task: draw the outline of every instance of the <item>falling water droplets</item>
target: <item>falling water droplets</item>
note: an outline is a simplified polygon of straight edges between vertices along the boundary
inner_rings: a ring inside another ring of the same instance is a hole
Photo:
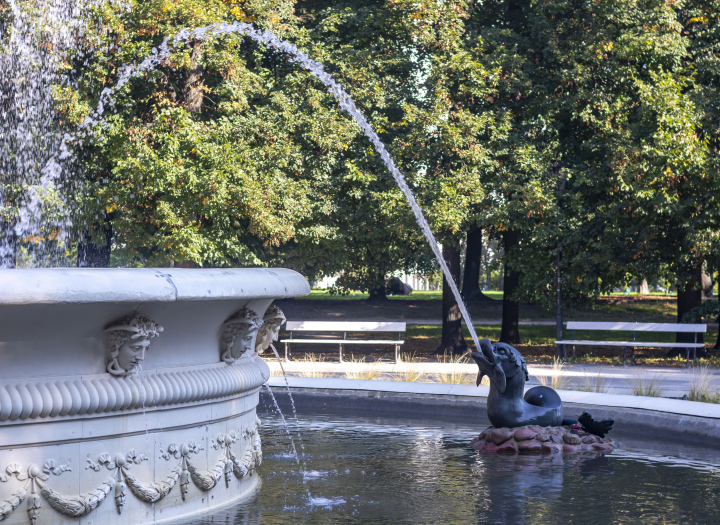
[[[9,22],[0,31],[3,41],[0,50],[0,185],[0,268],[15,267],[20,245],[27,249],[25,265],[34,266],[62,263],[62,254],[53,252],[52,247],[62,243],[72,225],[60,191],[62,184],[78,184],[78,177],[72,177],[74,140],[81,138],[69,133],[63,134],[55,108],[54,89],[59,86],[73,88],[77,69],[66,67],[73,62],[84,59],[98,49],[92,41],[96,36],[84,26],[92,22],[91,10],[110,2],[118,4],[115,0],[45,0],[41,2],[22,2],[18,0],[7,0]]]

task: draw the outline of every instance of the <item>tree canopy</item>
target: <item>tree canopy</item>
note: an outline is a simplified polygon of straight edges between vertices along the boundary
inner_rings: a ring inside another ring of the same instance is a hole
[[[95,106],[102,90],[115,84],[122,65],[138,63],[165,39],[183,29],[239,20],[271,30],[317,59],[346,88],[387,146],[427,214],[433,230],[447,249],[458,252],[466,234],[479,228],[504,242],[508,300],[552,304],[558,263],[564,298],[569,304],[604,293],[635,278],[671,280],[689,295],[704,267],[717,265],[718,251],[718,52],[719,2],[636,0],[597,2],[533,0],[474,1],[394,0],[267,2],[260,0],[149,0],[124,9],[110,3],[97,8],[96,52],[68,73],[74,80],[55,93],[62,123],[78,125]],[[412,215],[382,162],[358,128],[312,75],[241,35],[226,35],[180,45],[160,68],[135,77],[117,92],[114,105],[92,140],[77,144],[81,182],[68,197],[77,211],[72,236],[83,246],[111,246],[115,259],[129,265],[193,264],[203,266],[281,265],[296,268],[310,278],[338,274],[337,291],[360,289],[382,297],[386,277],[399,270],[430,272],[436,268]]]

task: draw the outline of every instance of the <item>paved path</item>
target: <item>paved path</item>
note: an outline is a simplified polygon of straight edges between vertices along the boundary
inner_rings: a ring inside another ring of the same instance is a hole
[[[530,386],[541,384],[541,378],[551,385],[554,377],[556,390],[593,391],[599,386],[599,391],[611,394],[633,394],[638,390],[647,389],[651,386],[664,397],[680,398],[688,394],[693,381],[697,382],[701,372],[697,369],[640,366],[630,367],[585,364],[581,365],[567,364],[560,370],[555,370],[549,365],[529,365]],[[340,377],[406,380],[408,375],[420,375],[420,382],[448,382],[448,377],[454,376],[463,384],[474,384],[478,369],[474,363],[417,362],[396,364],[388,362],[366,363],[352,363],[291,361],[283,364],[288,375],[307,377]],[[712,394],[720,388],[720,370],[710,368],[704,372]],[[280,373],[280,367],[276,360],[267,359],[274,376]]]

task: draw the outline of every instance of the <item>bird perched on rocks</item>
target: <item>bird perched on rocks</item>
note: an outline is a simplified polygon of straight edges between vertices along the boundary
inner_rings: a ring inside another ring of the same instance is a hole
[[[578,421],[584,430],[589,433],[596,435],[602,438],[612,429],[614,422],[613,418],[604,419],[596,422],[589,412],[583,412]]]

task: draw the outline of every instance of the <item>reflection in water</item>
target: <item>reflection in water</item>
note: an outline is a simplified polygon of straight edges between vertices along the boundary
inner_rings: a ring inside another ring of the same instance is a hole
[[[436,422],[372,418],[348,418],[331,415],[299,416],[306,445],[307,471],[304,475],[294,462],[287,437],[277,416],[262,415],[265,459],[259,471],[264,483],[251,500],[208,516],[187,521],[187,525],[322,524],[330,523],[385,524],[410,523],[566,525],[697,523],[720,523],[720,454],[709,452],[684,459],[682,451],[672,455],[660,448],[646,452],[628,450],[605,457],[571,458],[556,456],[486,456],[469,449],[468,442],[478,429]],[[308,488],[314,499],[308,501]]]

